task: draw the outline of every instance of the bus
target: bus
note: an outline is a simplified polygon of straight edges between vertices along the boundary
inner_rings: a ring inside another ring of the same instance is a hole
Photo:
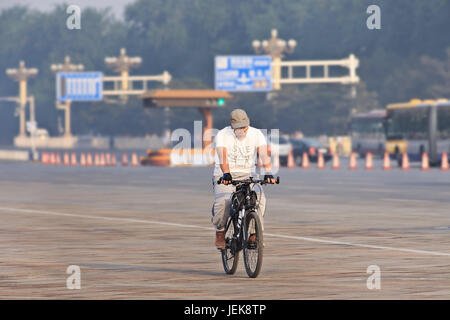
[[[362,157],[368,152],[377,155],[382,156],[385,149],[385,134],[384,123],[386,115],[386,110],[376,109],[366,113],[360,113],[352,115],[350,121],[350,135],[352,143],[352,151],[356,152]]]
[[[420,161],[423,153],[427,153],[429,158],[430,165],[437,165],[441,163],[442,152],[450,153],[450,100],[445,99],[433,100],[424,100],[414,99],[409,102],[390,104],[386,108],[386,119],[385,123],[386,135],[386,151],[397,160],[399,166],[402,166],[402,155],[405,151],[411,161]]]

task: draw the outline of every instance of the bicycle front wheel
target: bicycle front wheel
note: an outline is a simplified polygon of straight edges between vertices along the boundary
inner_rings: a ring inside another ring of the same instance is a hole
[[[239,254],[236,241],[233,236],[234,236],[235,224],[233,220],[229,217],[227,224],[225,237],[226,245],[225,250],[221,250],[222,260],[223,266],[226,273],[231,275],[235,273],[238,265],[239,258]]]
[[[258,216],[256,212],[252,211],[247,214],[244,232],[244,244],[243,251],[245,268],[247,273],[250,278],[256,278],[259,274],[262,266],[263,256],[263,238],[262,225]]]

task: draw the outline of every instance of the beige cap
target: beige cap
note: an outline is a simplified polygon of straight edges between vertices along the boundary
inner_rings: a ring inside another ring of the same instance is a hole
[[[245,111],[241,109],[235,109],[231,112],[230,117],[230,123],[232,128],[234,129],[249,126],[250,122],[250,121]]]

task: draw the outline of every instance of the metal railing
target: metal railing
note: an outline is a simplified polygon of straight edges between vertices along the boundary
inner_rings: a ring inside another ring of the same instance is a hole
[[[125,77],[119,76],[104,76],[103,79],[104,88],[103,91],[103,95],[108,96],[113,96],[136,95],[140,95],[148,91],[148,82],[155,81],[161,82],[166,86],[171,80],[171,75],[165,70],[161,75],[147,76],[129,76]],[[108,88],[107,84],[112,84],[112,89]],[[125,82],[127,85],[123,85]],[[126,89],[121,89],[125,87]]]

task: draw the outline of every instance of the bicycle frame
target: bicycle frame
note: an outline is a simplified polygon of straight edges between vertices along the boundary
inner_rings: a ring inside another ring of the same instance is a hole
[[[232,201],[230,211],[230,218],[225,230],[228,230],[231,223],[233,222],[234,232],[231,244],[231,249],[233,255],[243,249],[244,245],[248,241],[246,232],[241,232],[246,229],[246,220],[245,218],[249,212],[256,211],[257,207],[256,203],[257,197],[256,192],[249,186],[253,184],[266,184],[266,181],[257,179],[250,177],[249,179],[241,180],[234,180],[230,183],[236,186],[236,190],[231,197]],[[276,183],[278,185],[280,180],[278,176]],[[217,183],[221,183],[220,179]]]
[[[242,250],[247,240],[247,234],[242,230],[246,230],[246,222],[247,222],[245,218],[248,213],[257,210],[256,201],[257,197],[255,191],[251,189],[250,184],[259,182],[255,180],[251,182],[249,181],[244,182],[241,184],[237,181],[238,186],[236,190],[232,196],[232,202],[230,210],[230,219],[226,228],[227,231],[230,224],[233,223],[234,231],[232,241],[232,245],[234,245],[233,251],[232,249],[233,254]]]
[[[222,261],[226,274],[235,274],[239,259],[239,251],[243,250],[244,261],[247,274],[252,278],[257,277],[261,269],[263,256],[263,237],[261,223],[257,213],[259,204],[257,204],[258,200],[257,194],[253,189],[251,185],[256,184],[266,184],[265,180],[256,180],[251,178],[239,181],[235,180],[230,183],[237,187],[231,197],[230,215],[227,221],[225,238],[226,242],[225,250],[221,248]],[[254,229],[248,230],[250,226],[248,224],[255,224]],[[234,230],[229,230],[232,222]],[[279,176],[275,182],[279,185]],[[221,180],[216,183],[220,184]]]
[[[243,249],[243,245],[242,245],[245,240],[244,238],[243,240],[244,234],[242,231],[245,227],[246,226],[242,224],[242,220],[245,215],[245,209],[241,209],[238,214],[236,218],[229,219],[229,223],[226,229],[228,230],[230,224],[233,223],[234,227],[234,231],[230,249],[233,254],[235,254]],[[245,218],[244,220],[244,224],[245,224]]]

